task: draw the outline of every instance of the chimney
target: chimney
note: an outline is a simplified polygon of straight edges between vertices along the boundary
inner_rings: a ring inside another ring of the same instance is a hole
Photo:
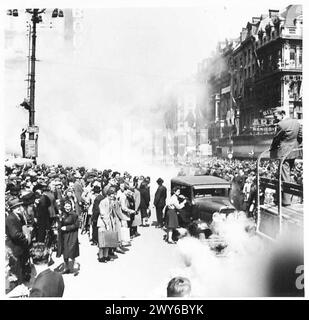
[[[279,15],[279,10],[277,10],[269,9],[269,17],[271,18]]]
[[[259,22],[260,21],[260,17],[252,17],[252,23],[255,24]]]

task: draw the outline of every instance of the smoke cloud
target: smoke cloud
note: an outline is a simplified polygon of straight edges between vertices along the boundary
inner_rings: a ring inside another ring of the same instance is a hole
[[[219,235],[223,238],[227,245],[221,254],[216,255],[210,246],[195,238],[190,237],[179,240],[178,245],[179,252],[183,260],[183,267],[173,271],[173,276],[186,276],[192,281],[192,297],[256,297],[279,296],[303,296],[303,276],[301,267],[303,267],[303,256],[302,237],[295,234],[288,234],[274,242],[268,240],[248,231],[252,222],[243,216],[233,217],[231,214],[229,219],[217,223],[215,228]]]

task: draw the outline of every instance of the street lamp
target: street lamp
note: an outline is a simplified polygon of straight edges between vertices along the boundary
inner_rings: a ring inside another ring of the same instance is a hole
[[[39,9],[35,8],[33,9],[26,9],[26,13],[31,14],[32,27],[31,31],[32,33],[31,52],[30,83],[30,96],[29,100],[25,99],[20,105],[29,111],[29,129],[28,127],[29,136],[28,145],[31,149],[27,155],[34,159],[34,162],[36,162],[37,152],[37,138],[34,137],[35,133],[38,133],[38,129],[35,125],[35,73],[36,51],[36,25],[43,21],[41,14],[45,13],[46,9]],[[18,16],[18,9],[11,9],[7,11],[8,15]],[[63,13],[62,9],[58,14],[58,9],[54,9],[52,15],[53,18],[56,11],[56,16],[63,17]]]

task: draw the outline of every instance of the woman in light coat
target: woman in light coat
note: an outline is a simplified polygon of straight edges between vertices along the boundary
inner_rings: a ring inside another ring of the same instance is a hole
[[[180,195],[180,188],[176,187],[174,187],[172,191],[172,195],[168,201],[167,202],[165,210],[166,214],[165,213],[167,232],[167,242],[171,244],[175,243],[172,238],[173,232],[175,229],[179,227],[178,214],[179,214],[178,210],[183,209],[186,203],[186,200],[180,203],[179,199],[178,199]]]
[[[100,213],[97,224],[99,235],[98,239],[99,253],[98,261],[105,263],[110,260],[109,253],[110,246],[106,243],[104,238],[108,231],[112,231],[116,232],[116,223],[115,218],[113,212],[113,203],[115,196],[115,190],[111,188],[107,191],[107,196],[100,202],[99,207]]]

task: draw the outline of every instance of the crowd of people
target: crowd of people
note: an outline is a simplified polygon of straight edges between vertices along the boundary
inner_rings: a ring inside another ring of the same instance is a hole
[[[38,165],[30,162],[22,165],[18,164],[5,166],[5,185],[6,267],[6,291],[9,292],[18,285],[29,282],[31,275],[31,268],[39,259],[34,256],[40,254],[45,265],[53,264],[52,253],[55,252],[57,257],[63,257],[63,265],[60,271],[61,274],[71,273],[78,274],[78,264],[75,260],[79,255],[79,233],[88,234],[90,244],[98,247],[98,263],[107,263],[117,258],[117,253],[124,254],[128,251],[134,238],[139,236],[138,227],[149,227],[150,209],[150,177],[140,176],[131,176],[127,171],[122,174],[118,171],[77,168],[42,164]],[[223,178],[232,183],[232,191],[235,195],[233,204],[237,210],[246,212],[249,218],[257,195],[256,184],[256,160],[231,160],[213,157],[208,159],[203,164],[183,166],[177,175],[211,175]],[[157,181],[158,186],[153,201],[156,211],[157,227],[167,230],[166,242],[174,244],[173,232],[180,226],[178,213],[186,208],[187,200],[181,196],[179,188],[171,191],[170,198],[160,177]],[[272,179],[277,177],[278,162],[264,160],[259,168],[260,176]],[[303,174],[303,163],[299,160],[291,173],[295,183],[302,184]],[[55,291],[63,293],[61,279],[57,279],[61,287]],[[52,280],[55,275],[49,274]],[[36,297],[40,294],[36,290]]]
[[[248,160],[248,159],[243,160],[239,159],[228,159],[215,157],[211,157],[202,163],[204,164],[198,163],[193,164],[189,163],[181,166],[178,174],[179,176],[192,175],[210,175],[222,178],[232,183],[232,191],[236,194],[234,206],[239,210],[243,210],[248,212],[253,210],[252,207],[254,200],[256,197],[257,169],[257,161],[253,159]],[[261,178],[266,178],[271,180],[278,179],[278,161],[270,160],[264,160],[260,161],[259,174]],[[291,182],[299,185],[303,185],[303,161],[295,161],[295,166],[291,169],[290,178]]]
[[[52,253],[56,252],[57,257],[63,257],[63,267],[59,270],[61,274],[71,273],[78,274],[78,264],[75,260],[79,255],[79,233],[88,234],[90,244],[98,246],[98,262],[106,263],[117,258],[116,253],[125,254],[131,244],[132,239],[139,236],[138,226],[148,227],[150,214],[150,193],[149,189],[150,177],[140,176],[133,177],[127,171],[121,175],[118,171],[107,170],[101,171],[93,169],[66,167],[61,165],[53,166],[42,164],[27,163],[22,165],[14,164],[5,167],[5,200],[6,254],[6,293],[10,292],[13,288],[21,284],[29,283],[33,262],[33,247],[39,245],[41,253],[49,251],[48,265],[53,264]]]

